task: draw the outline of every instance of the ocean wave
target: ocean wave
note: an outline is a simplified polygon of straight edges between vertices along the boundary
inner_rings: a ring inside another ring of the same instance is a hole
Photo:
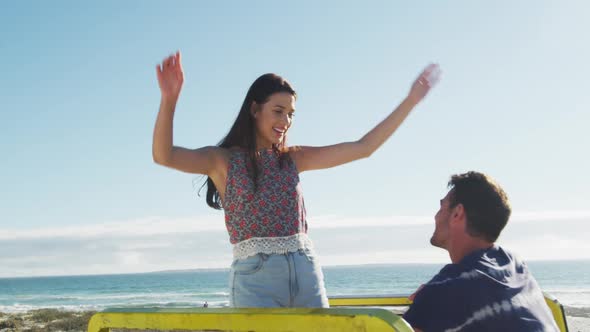
[[[200,293],[140,293],[118,294],[103,294],[99,295],[95,294],[89,295],[84,295],[80,294],[80,299],[91,300],[97,300],[120,299],[160,299],[164,298],[175,299],[191,298],[214,297],[228,297],[230,293],[226,292],[202,292]]]
[[[590,295],[590,288],[579,288],[565,289],[559,288],[561,289],[546,289],[542,290],[546,293],[551,294],[581,294]]]
[[[83,311],[98,311],[106,309],[102,307],[97,305],[26,305],[17,303],[13,305],[0,305],[0,312],[7,313],[22,313],[27,312],[32,310],[45,309],[54,309],[66,311],[82,312]]]
[[[188,308],[196,308],[203,307],[204,301],[196,301],[194,302],[163,302],[129,303],[90,304],[86,305],[29,305],[17,303],[13,305],[0,305],[0,312],[7,313],[23,313],[34,310],[43,309],[55,309],[63,311],[71,311],[75,312],[90,311],[101,311],[110,308]],[[229,307],[229,301],[207,301],[209,307],[214,308],[220,308]]]
[[[550,295],[557,299],[559,303],[566,306],[580,308],[590,308],[590,290],[587,289],[583,290],[571,290],[545,290],[545,294],[546,293]]]
[[[134,299],[166,298],[173,299],[192,298],[215,297],[229,297],[229,292],[208,292],[184,293],[170,292],[168,293],[134,293],[122,294],[118,293],[106,294],[76,294],[30,295],[0,296],[0,301],[8,301],[12,300],[23,301],[74,301],[81,300],[85,301],[98,300],[121,299],[125,299],[129,300]]]

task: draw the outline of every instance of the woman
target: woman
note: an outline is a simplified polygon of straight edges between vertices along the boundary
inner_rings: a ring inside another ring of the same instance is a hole
[[[184,172],[207,175],[207,204],[216,209],[224,209],[226,226],[233,246],[234,258],[230,274],[230,306],[235,307],[328,307],[322,272],[307,233],[306,213],[298,174],[305,171],[329,168],[369,156],[392,135],[416,104],[422,100],[436,82],[440,72],[437,65],[429,65],[414,82],[407,97],[389,116],[359,140],[321,147],[286,146],[287,133],[292,124],[295,109],[296,93],[287,81],[275,74],[265,74],[258,78],[249,89],[236,120],[227,135],[218,146],[209,146],[196,149],[188,149],[173,145],[173,117],[184,79],[181,63],[181,55],[178,51],[157,66],[157,76],[161,92],[161,104],[154,131],[153,156],[155,162]]]

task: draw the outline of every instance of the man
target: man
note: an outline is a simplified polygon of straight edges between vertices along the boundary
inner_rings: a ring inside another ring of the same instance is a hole
[[[504,191],[494,180],[484,174],[476,172],[470,172],[452,176],[448,184],[450,190],[440,202],[440,208],[435,217],[435,228],[430,244],[447,250],[452,262],[441,269],[439,273],[413,295],[413,303],[403,317],[417,331],[558,331],[557,327],[537,283],[523,262],[506,250],[496,245],[495,242],[508,221],[511,211],[510,204]]]

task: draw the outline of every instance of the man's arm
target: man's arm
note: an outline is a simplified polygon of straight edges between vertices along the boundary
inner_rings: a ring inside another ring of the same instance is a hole
[[[403,316],[403,317],[412,327],[415,331],[432,330],[432,329],[437,330],[444,324],[445,306],[448,306],[446,296],[444,289],[440,289],[437,285],[432,285],[426,284],[420,286],[418,290],[413,294],[413,302]]]

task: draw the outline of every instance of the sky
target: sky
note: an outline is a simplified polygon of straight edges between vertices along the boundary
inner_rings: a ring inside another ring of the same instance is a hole
[[[298,93],[297,112],[289,134],[289,144],[318,146],[359,139],[402,101],[419,72],[430,62],[439,63],[443,73],[441,81],[391,138],[369,158],[335,168],[301,174],[311,236],[324,265],[379,263],[448,263],[447,253],[429,245],[439,201],[446,193],[450,175],[471,170],[486,172],[501,184],[511,199],[514,214],[498,243],[529,260],[590,259],[590,157],[585,126],[590,122],[588,85],[590,45],[587,41],[589,5],[586,1],[499,1],[491,3],[465,1],[376,1],[354,2],[308,0],[286,3],[267,1],[139,1],[83,3],[72,1],[0,2],[0,115],[0,277],[148,272],[157,270],[229,267],[233,259],[222,213],[207,207],[201,186],[205,178],[157,166],[151,159],[151,138],[160,98],[155,71],[156,63],[177,50],[182,51],[185,80],[174,123],[176,145],[192,148],[216,144],[228,131],[251,83],[262,74],[274,71],[288,79]]]

